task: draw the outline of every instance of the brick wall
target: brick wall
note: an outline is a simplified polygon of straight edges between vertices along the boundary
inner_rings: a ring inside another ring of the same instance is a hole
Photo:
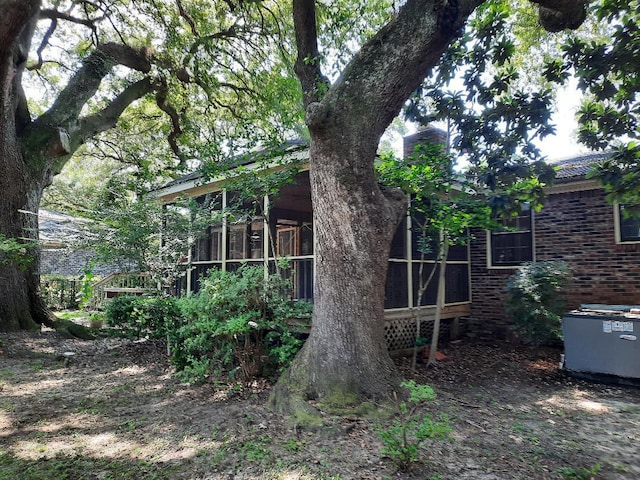
[[[622,304],[640,304],[640,244],[616,245],[613,207],[605,201],[602,190],[589,190],[577,192],[550,194],[543,210],[534,214],[535,260],[564,260],[569,266],[573,276],[573,282],[567,294],[567,309],[573,309],[585,303]],[[505,283],[515,269],[491,269],[487,267],[485,231],[476,231],[471,248],[472,302],[472,319],[470,327],[478,331],[507,336],[510,322],[504,313],[505,293]]]

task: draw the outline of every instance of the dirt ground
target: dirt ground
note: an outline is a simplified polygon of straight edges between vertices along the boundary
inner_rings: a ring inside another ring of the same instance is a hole
[[[183,385],[172,375],[162,343],[106,339],[87,341],[63,339],[54,332],[0,334],[0,479],[97,479],[284,479],[289,480],[338,479],[587,479],[593,477],[599,479],[640,479],[640,390],[627,387],[601,385],[568,378],[558,371],[559,350],[545,350],[537,361],[529,349],[502,344],[492,345],[461,341],[441,348],[446,357],[428,371],[421,365],[416,380],[433,385],[438,396],[425,407],[432,415],[448,414],[452,429],[451,440],[429,443],[421,452],[421,461],[408,471],[398,472],[388,458],[381,455],[382,444],[375,432],[385,421],[352,417],[327,419],[335,428],[313,431],[297,428],[264,407],[271,386],[266,382],[243,388],[213,382],[197,386]]]

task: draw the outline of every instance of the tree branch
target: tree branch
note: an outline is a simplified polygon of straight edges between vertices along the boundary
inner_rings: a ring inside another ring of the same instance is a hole
[[[199,36],[195,23],[184,7],[181,0],[176,0],[177,7],[180,15],[190,26],[191,32],[195,37]]]
[[[22,85],[22,74],[26,65],[28,54],[40,4],[40,0],[0,0],[0,89],[3,93],[8,95],[9,102],[0,104],[0,130],[13,127],[17,133],[23,131],[31,121],[25,94]],[[15,94],[11,95],[12,90]]]
[[[303,83],[307,108],[307,123],[311,129],[331,128],[331,134],[339,131],[342,136],[348,131],[353,135],[355,144],[375,146],[387,126],[398,113],[404,102],[419,85],[437,63],[450,42],[461,34],[461,30],[469,15],[486,0],[407,0],[396,16],[362,47],[349,63],[339,78],[317,105],[312,104],[314,98],[313,87],[320,68],[312,61],[317,54],[315,23],[312,0],[295,0],[294,5],[294,22],[299,53],[296,69]],[[543,8],[551,8],[568,18],[572,16],[573,25],[581,18],[587,0],[532,0]],[[351,128],[350,123],[356,121],[361,128]]]
[[[163,81],[157,89],[156,94],[156,102],[159,108],[168,115],[171,121],[172,129],[168,136],[168,142],[172,150],[176,156],[181,162],[185,162],[187,159],[182,153],[177,142],[178,136],[183,133],[180,123],[180,117],[177,111],[169,102],[167,96],[167,87],[166,82]]]
[[[322,97],[329,87],[329,83],[322,74],[320,66],[320,55],[318,49],[315,4],[315,0],[293,0],[293,13],[296,41],[298,53],[295,65],[295,71],[301,83],[305,108],[311,104],[320,101]]]
[[[192,45],[189,50],[189,55],[194,56],[200,46],[205,43],[212,40],[219,39],[229,38],[233,38],[237,37],[237,25],[235,24],[225,29],[220,31],[213,34],[208,35],[197,38]]]
[[[78,146],[89,138],[99,133],[114,127],[123,111],[132,103],[136,100],[153,91],[154,87],[150,79],[146,78],[129,85],[101,111],[80,119],[78,123],[78,127],[70,131],[72,148]]]
[[[122,65],[147,74],[151,68],[151,51],[146,48],[133,48],[123,45],[112,43],[107,43],[97,47],[83,62],[80,68],[69,81],[56,100],[52,107],[34,122],[34,126],[41,125],[60,126],[65,127],[77,120],[83,107],[96,93],[103,78],[112,70],[115,65]]]
[[[484,0],[465,0],[444,2],[440,0],[408,0],[396,16],[362,47],[349,63],[340,77],[321,101],[321,108],[316,108],[317,118],[307,108],[307,123],[311,129],[331,127],[331,131],[350,132],[355,143],[375,151],[379,138],[409,96],[420,84],[429,72],[437,63],[450,42],[460,34],[460,30],[470,14]],[[306,39],[304,45],[312,52],[312,40]],[[355,120],[360,128],[352,128],[351,123]],[[296,23],[297,31],[301,28],[300,23]]]
[[[55,31],[57,27],[57,19],[52,19],[49,27],[45,33],[43,37],[41,42],[36,51],[38,58],[38,62],[35,64],[27,67],[28,70],[37,70],[41,68],[43,64],[43,59],[42,54],[48,43],[51,37]]]
[[[95,23],[104,19],[104,17],[100,17],[93,19],[86,19],[75,17],[67,13],[52,9],[44,9],[40,11],[40,18],[43,19],[59,20],[63,20],[78,24],[83,25],[91,29],[91,30],[95,30]]]

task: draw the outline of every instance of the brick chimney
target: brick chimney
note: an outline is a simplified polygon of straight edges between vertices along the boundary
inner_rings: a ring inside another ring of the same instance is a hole
[[[411,155],[418,144],[425,142],[446,145],[447,135],[444,130],[431,126],[422,127],[417,133],[404,137],[403,142],[404,142],[403,155],[405,157]]]

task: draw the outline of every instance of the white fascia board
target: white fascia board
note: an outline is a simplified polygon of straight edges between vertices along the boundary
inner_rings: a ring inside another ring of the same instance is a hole
[[[275,170],[284,166],[289,163],[298,162],[303,161],[302,170],[308,170],[309,149],[305,149],[287,153],[281,156],[276,160],[265,165],[261,163],[253,163],[237,167],[228,174],[215,177],[204,183],[201,177],[182,183],[162,188],[151,193],[151,195],[162,203],[169,203],[180,196],[193,197],[212,192],[221,191],[224,187],[224,183],[230,178],[234,176],[234,170],[243,172],[250,171]]]
[[[544,188],[545,192],[549,195],[585,191],[601,189],[603,187],[596,180],[590,179],[580,179],[578,180],[571,180],[551,185]]]

